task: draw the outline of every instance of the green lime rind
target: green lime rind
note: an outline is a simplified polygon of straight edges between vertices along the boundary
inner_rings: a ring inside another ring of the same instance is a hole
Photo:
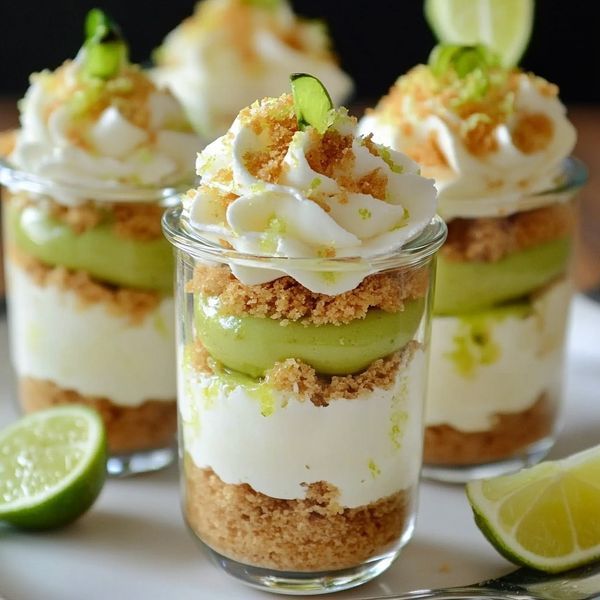
[[[534,0],[426,0],[424,4],[425,17],[435,36],[443,43],[463,45],[485,44],[498,54],[504,67],[511,68],[518,64],[529,44],[534,20]]]
[[[558,461],[548,461],[512,474],[469,482],[466,487],[466,495],[472,509],[476,525],[491,544],[504,558],[515,564],[550,573],[559,573],[597,561],[600,557],[600,531],[591,524],[597,514],[598,498],[600,494],[600,445]],[[565,538],[557,537],[552,531],[565,531]],[[561,546],[566,538],[568,544]]]
[[[106,479],[107,444],[105,431],[100,416],[93,410],[79,406],[70,405],[37,412],[27,416],[0,432],[0,520],[20,528],[34,530],[44,530],[64,526],[76,520],[90,508],[100,493]]]
[[[596,552],[580,555],[577,559],[556,561],[536,557],[517,544],[518,548],[513,550],[509,547],[511,543],[515,544],[514,540],[510,543],[506,541],[499,535],[494,527],[490,525],[488,519],[473,506],[474,500],[469,496],[469,501],[471,502],[474,519],[477,526],[485,537],[501,556],[510,562],[518,566],[530,568],[544,572],[551,573],[559,573],[592,563],[600,559],[600,549]],[[466,493],[469,495],[468,488]]]
[[[170,293],[173,285],[173,261],[172,250],[168,242],[163,237],[153,240],[136,240],[117,235],[109,216],[95,227],[78,234],[67,224],[53,217],[42,207],[31,205],[21,209],[8,202],[6,212],[6,222],[7,236],[19,249],[49,265],[84,271],[99,281],[130,288]]]
[[[318,373],[326,375],[344,375],[362,371],[376,359],[385,357],[406,345],[414,336],[420,324],[426,303],[423,298],[406,302],[403,311],[392,313],[377,309],[370,309],[365,318],[339,325],[329,324],[316,326],[299,322],[289,322],[284,326],[274,319],[249,316],[240,317],[223,314],[219,311],[218,298],[197,295],[195,299],[195,326],[197,335],[209,353],[227,368],[254,377],[261,377],[277,362],[290,358],[296,358],[312,366]]]
[[[572,244],[570,238],[563,238],[540,244],[525,250],[514,252],[495,262],[471,261],[450,261],[442,255],[438,257],[436,277],[436,291],[433,310],[435,315],[452,315],[463,314],[486,309],[500,303],[516,300],[530,293],[566,272],[570,258]]]
[[[333,121],[333,103],[327,90],[320,80],[313,76],[305,73],[294,73],[290,77],[294,107],[300,129],[304,129],[308,126],[312,126],[322,135],[331,125]]]

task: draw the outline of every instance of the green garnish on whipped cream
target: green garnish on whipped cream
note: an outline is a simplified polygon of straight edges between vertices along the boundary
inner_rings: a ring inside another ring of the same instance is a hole
[[[117,24],[105,13],[96,8],[89,11],[86,19],[85,28],[86,39],[83,47],[85,53],[83,70],[86,75],[103,79],[108,79],[115,76],[120,71],[123,64],[128,60],[128,49]]]

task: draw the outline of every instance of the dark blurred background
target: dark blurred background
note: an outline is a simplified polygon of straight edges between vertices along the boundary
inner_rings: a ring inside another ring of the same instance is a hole
[[[95,6],[103,7],[119,22],[130,44],[133,60],[145,61],[167,33],[194,10],[194,0],[104,0],[99,2],[92,0],[0,0],[0,94],[21,94],[26,89],[28,76],[32,71],[57,67],[65,58],[74,56],[82,41],[82,23],[87,10]],[[328,21],[337,51],[346,70],[351,73],[357,84],[357,94],[360,99],[376,98],[386,91],[398,75],[414,64],[425,61],[434,41],[423,15],[422,0],[291,0],[296,12],[308,17],[323,17]],[[562,98],[569,103],[600,102],[600,6],[598,0],[537,0],[535,25],[530,45],[522,61],[522,66],[560,85]]]

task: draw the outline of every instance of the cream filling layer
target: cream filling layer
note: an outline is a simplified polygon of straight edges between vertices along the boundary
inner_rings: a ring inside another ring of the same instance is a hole
[[[341,506],[350,508],[365,505],[416,484],[419,476],[422,448],[422,419],[426,361],[423,350],[417,350],[407,367],[400,372],[392,389],[376,389],[352,400],[334,399],[325,407],[318,407],[292,393],[275,390],[265,384],[245,385],[220,376],[198,373],[180,357],[183,365],[179,385],[179,404],[184,447],[199,468],[211,468],[227,484],[247,483],[256,491],[278,499],[304,499],[308,484],[325,481],[337,487],[340,494],[338,501]]]
[[[137,406],[148,400],[172,400],[176,395],[174,321],[174,306],[172,298],[165,298],[155,310],[148,314],[142,323],[133,325],[124,317],[110,314],[101,302],[82,307],[75,292],[52,286],[40,286],[23,270],[7,259],[9,321],[12,359],[18,375],[51,381],[63,389],[73,390],[82,395],[103,397],[118,405]]]
[[[486,431],[493,427],[497,413],[519,413],[533,406],[544,392],[552,396],[560,396],[562,384],[563,360],[568,311],[572,290],[571,285],[564,278],[542,292],[533,300],[531,313],[524,315],[506,313],[498,315],[482,313],[461,317],[434,317],[432,322],[430,366],[425,420],[427,426],[448,425],[465,432]]]

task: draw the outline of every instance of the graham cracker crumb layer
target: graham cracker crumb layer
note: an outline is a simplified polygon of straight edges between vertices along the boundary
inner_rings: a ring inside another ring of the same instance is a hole
[[[334,399],[352,400],[376,389],[389,389],[394,385],[398,373],[407,367],[415,353],[421,346],[417,341],[412,340],[401,350],[372,362],[367,369],[360,373],[341,376],[319,376],[314,368],[298,359],[290,358],[276,363],[265,373],[264,382],[278,390],[294,394],[301,400],[308,400],[316,406],[327,406]],[[211,356],[199,340],[191,346],[191,360],[194,367],[198,372],[218,376],[222,368]]]
[[[109,450],[113,453],[125,453],[140,450],[163,448],[173,444],[177,427],[176,400],[148,400],[138,406],[124,406],[115,404],[108,398],[82,395],[75,391],[63,389],[51,381],[22,376],[19,380],[19,393],[21,404],[27,413],[67,404],[76,404],[88,406],[99,412],[106,428]]]
[[[572,235],[575,227],[575,212],[572,203],[559,203],[529,211],[516,213],[507,217],[468,219],[454,219],[448,223],[448,238],[440,251],[445,258],[454,261],[476,261],[495,262],[512,253]]]
[[[519,413],[501,413],[496,415],[494,426],[489,430],[477,432],[464,432],[447,425],[428,426],[425,431],[424,454],[424,463],[434,465],[459,466],[481,464],[511,458],[520,454],[530,445],[547,437],[553,433],[557,416],[555,404],[551,400],[549,394],[543,393],[532,407]]]
[[[113,232],[118,237],[139,241],[150,241],[162,238],[161,221],[164,207],[156,203],[115,203],[87,201],[73,206],[61,204],[45,196],[42,200],[25,192],[12,193],[8,192],[5,198],[15,203],[17,209],[22,210],[25,206],[33,205],[47,211],[49,216],[67,225],[77,234],[81,234],[96,227],[101,224],[110,223]]]
[[[246,484],[234,485],[225,483],[210,469],[201,469],[196,466],[188,454],[184,458],[185,495],[184,502],[186,519],[193,531],[209,546],[220,554],[249,565],[277,570],[302,572],[341,569],[359,565],[368,559],[395,546],[406,529],[411,511],[411,490],[401,491],[364,506],[350,509],[338,506],[338,490],[326,482],[319,482],[307,486],[306,498],[301,500],[283,500],[270,497],[256,491]]]
[[[345,324],[365,317],[370,308],[378,308],[388,312],[398,312],[403,310],[405,301],[421,298],[427,294],[429,275],[427,268],[396,270],[372,275],[366,278],[354,289],[335,296],[312,292],[288,275],[262,285],[246,285],[236,279],[227,266],[211,266],[198,264],[195,268],[193,276],[187,287],[188,292],[219,297],[220,311],[224,314],[239,316],[249,315],[280,320],[301,321],[312,325],[335,324]]]
[[[76,295],[79,308],[84,309],[100,302],[105,307],[108,313],[114,316],[127,318],[129,323],[133,325],[140,325],[160,304],[163,297],[159,292],[139,290],[102,283],[94,280],[87,272],[79,270],[70,270],[61,266],[52,267],[12,245],[8,250],[7,259],[11,261],[19,268],[26,272],[36,285],[43,287],[53,286],[64,292],[71,292]]]

